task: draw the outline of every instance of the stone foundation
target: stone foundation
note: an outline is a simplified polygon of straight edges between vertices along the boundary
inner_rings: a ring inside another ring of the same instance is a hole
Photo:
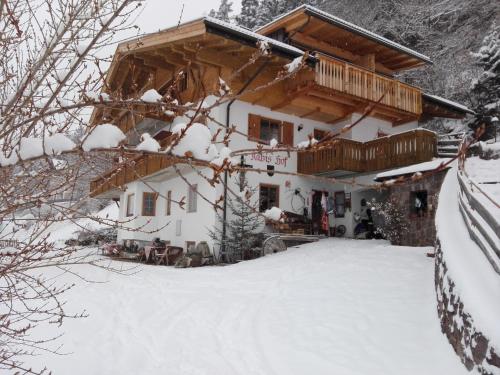
[[[469,371],[476,370],[479,374],[488,375],[500,375],[500,352],[499,348],[494,348],[483,334],[475,328],[473,317],[467,313],[467,308],[456,293],[454,282],[450,278],[446,264],[444,260],[440,244],[438,239],[435,249],[435,284],[437,299],[437,309],[441,324],[442,331],[445,335],[462,362]]]

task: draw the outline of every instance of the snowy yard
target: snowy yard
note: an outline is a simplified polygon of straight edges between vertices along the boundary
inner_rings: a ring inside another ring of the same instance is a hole
[[[96,269],[82,268],[81,272],[87,276],[107,283],[85,283],[78,280],[76,289],[68,294],[68,307],[75,310],[87,309],[90,318],[68,322],[64,327],[63,350],[74,353],[64,356],[44,355],[35,359],[34,365],[42,363],[58,374],[142,374],[255,374],[424,375],[463,374],[467,373],[440,330],[437,314],[433,281],[434,264],[432,259],[425,256],[429,248],[392,247],[383,241],[362,241],[331,239],[256,260],[225,267],[209,267],[194,269],[177,269],[161,266],[141,266],[140,272],[130,276],[113,275]]]

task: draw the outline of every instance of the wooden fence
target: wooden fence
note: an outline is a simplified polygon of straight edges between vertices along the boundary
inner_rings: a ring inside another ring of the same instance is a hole
[[[400,109],[407,112],[419,115],[422,113],[422,107],[421,90],[415,87],[406,84],[394,79],[375,73],[371,71],[348,63],[340,60],[320,55],[318,64],[316,64],[316,76],[315,81],[320,85],[326,87],[348,94],[376,102],[385,94],[380,104],[382,104]]]
[[[500,224],[491,212],[485,206],[478,197],[479,196],[487,200],[491,199],[481,189],[477,184],[470,180],[462,166],[457,173],[460,188],[458,198],[460,211],[472,239],[481,249],[495,271],[500,275]],[[494,207],[496,202],[492,202]]]
[[[308,174],[318,174],[331,172],[338,170],[357,172],[368,172],[405,166],[431,160],[436,154],[437,141],[436,134],[423,128],[376,139],[365,143],[346,139],[337,139],[327,146],[314,151],[303,151],[298,153],[298,172]]]

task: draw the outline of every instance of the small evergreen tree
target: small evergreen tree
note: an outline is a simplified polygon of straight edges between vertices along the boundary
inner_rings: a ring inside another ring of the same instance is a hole
[[[239,183],[242,192],[239,196],[228,199],[228,210],[230,213],[230,220],[226,222],[226,239],[223,238],[223,218],[221,214],[217,213],[218,218],[220,225],[209,230],[209,236],[214,242],[214,246],[218,247],[220,250],[224,249],[223,257],[225,261],[233,261],[244,258],[245,253],[253,247],[256,239],[257,230],[262,226],[263,220],[258,213],[257,204],[252,202],[250,199],[254,192],[246,187],[246,180]]]
[[[486,125],[486,132],[482,139],[486,139],[490,138],[494,135],[493,120],[500,117],[500,27],[494,24],[490,31],[483,41],[483,44],[479,51],[473,55],[477,60],[477,64],[482,70],[481,74],[472,86],[471,94],[477,116],[471,122],[469,126],[473,129],[484,124]]]
[[[257,26],[258,18],[258,14],[259,4],[258,0],[242,0],[242,5],[241,12],[236,18],[237,23],[242,26],[251,30],[252,30]]]

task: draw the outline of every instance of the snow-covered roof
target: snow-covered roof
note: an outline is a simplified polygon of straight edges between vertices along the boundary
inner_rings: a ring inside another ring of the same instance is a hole
[[[254,43],[258,41],[267,42],[271,47],[275,47],[283,51],[296,56],[300,56],[304,54],[304,51],[300,49],[285,43],[276,40],[251,31],[245,28],[208,16],[203,18],[205,24],[221,29],[227,32],[232,33],[244,38],[248,39]]]
[[[387,178],[400,176],[405,175],[413,174],[419,172],[431,171],[437,168],[442,164],[446,163],[451,159],[447,158],[437,158],[430,161],[411,165],[379,173],[375,176],[374,180],[382,180]],[[449,169],[449,166],[445,167]]]
[[[437,102],[441,104],[452,108],[461,112],[463,112],[471,114],[475,114],[475,112],[467,107],[459,103],[450,100],[439,96],[426,93],[421,94],[425,98],[423,99],[428,99],[432,101]]]
[[[303,10],[308,14],[322,19],[325,21],[334,25],[350,31],[367,38],[375,41],[386,46],[400,51],[419,59],[428,63],[432,63],[431,59],[427,56],[377,34],[335,16],[312,6],[304,4],[284,14],[265,25],[259,27],[256,31],[258,32],[263,29],[282,19],[287,17],[291,14],[298,11]]]

